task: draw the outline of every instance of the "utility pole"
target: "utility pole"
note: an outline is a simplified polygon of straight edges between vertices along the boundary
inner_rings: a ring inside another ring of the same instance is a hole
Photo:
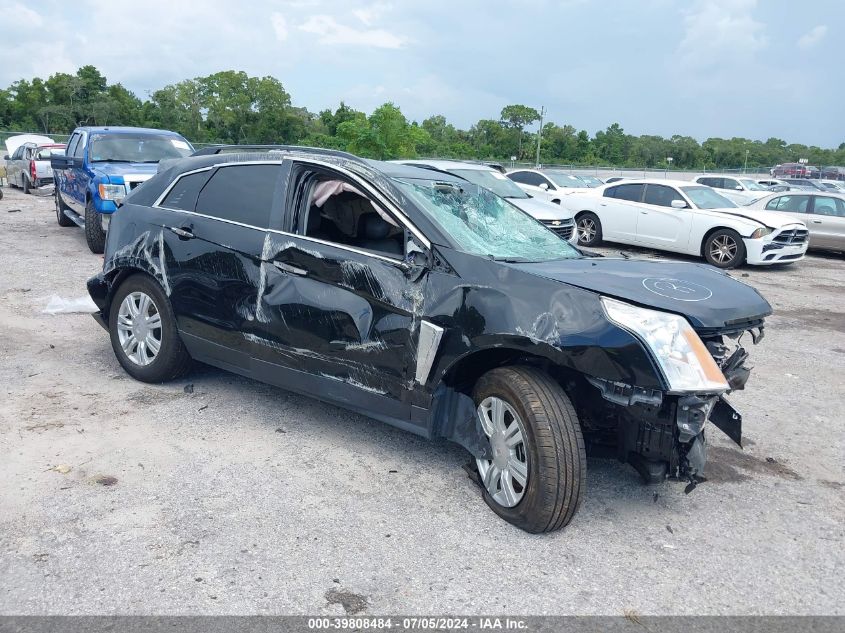
[[[746,149],[745,152],[745,162],[743,171],[743,175],[747,173],[747,168],[749,153],[750,150]]]
[[[536,158],[535,163],[535,168],[540,168],[540,152],[543,123],[544,118],[545,110],[544,106],[541,106],[540,115],[540,121],[537,136]]]

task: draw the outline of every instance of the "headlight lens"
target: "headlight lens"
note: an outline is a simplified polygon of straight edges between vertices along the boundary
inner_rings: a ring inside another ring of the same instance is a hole
[[[774,231],[770,228],[762,227],[755,230],[751,235],[751,239],[759,239],[763,237],[772,233]]]
[[[106,200],[118,201],[123,199],[126,194],[125,186],[123,185],[101,183],[99,186],[99,194],[101,199]]]
[[[611,321],[638,337],[653,354],[673,392],[722,392],[729,388],[727,381],[705,346],[686,319],[674,314],[637,307],[611,298],[600,297],[606,315]]]

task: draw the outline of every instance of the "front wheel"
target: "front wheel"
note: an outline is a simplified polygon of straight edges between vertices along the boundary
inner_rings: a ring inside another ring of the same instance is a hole
[[[586,486],[586,455],[580,425],[572,404],[562,388],[545,373],[529,367],[504,367],[492,370],[481,377],[474,390],[474,397],[481,426],[489,442],[489,459],[479,457],[476,461],[485,501],[494,512],[507,521],[531,533],[550,532],[566,526],[578,511]]]
[[[746,256],[746,249],[741,237],[737,232],[730,229],[720,229],[708,236],[703,245],[703,254],[708,263],[722,269],[731,269],[743,264]]]
[[[576,223],[576,228],[578,236],[578,244],[582,246],[597,246],[602,240],[602,227],[599,218],[594,213],[586,212],[578,216]]]
[[[89,200],[86,205],[85,210],[85,229],[86,241],[92,253],[99,254],[103,254],[105,245],[106,232],[103,226],[102,215],[95,210],[93,202]]]
[[[109,329],[112,346],[118,361],[133,378],[147,383],[158,383],[174,379],[186,373],[190,367],[191,359],[179,336],[170,302],[157,282],[145,275],[134,275],[122,283],[113,298],[109,315]]]

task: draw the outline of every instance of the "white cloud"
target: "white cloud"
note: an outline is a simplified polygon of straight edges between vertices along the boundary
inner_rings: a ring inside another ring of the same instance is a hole
[[[825,25],[817,25],[798,39],[797,46],[802,49],[806,50],[812,48],[824,39],[829,28]]]
[[[370,26],[385,12],[391,8],[390,4],[380,3],[376,3],[368,6],[353,10],[352,14],[366,26]]]
[[[305,32],[317,35],[321,44],[336,44],[357,45],[393,49],[401,48],[406,42],[405,38],[383,29],[365,29],[359,30],[343,24],[338,23],[334,17],[329,15],[313,15],[297,28]]]
[[[271,23],[277,40],[284,41],[288,38],[288,31],[287,22],[284,16],[278,12],[274,12],[271,17]]]
[[[684,17],[684,36],[678,49],[680,63],[685,67],[698,70],[734,63],[746,63],[751,56],[768,45],[764,24],[754,19],[752,14],[757,4],[757,0],[700,0]]]

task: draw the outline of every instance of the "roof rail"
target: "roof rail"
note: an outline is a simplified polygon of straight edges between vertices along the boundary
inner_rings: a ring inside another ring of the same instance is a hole
[[[309,153],[326,155],[339,157],[357,161],[364,162],[362,158],[350,153],[338,150],[319,148],[304,146],[280,145],[252,145],[220,144],[206,147],[195,151],[191,156],[203,156],[224,154],[231,153],[249,153],[253,152],[266,153],[278,152],[281,153]]]

